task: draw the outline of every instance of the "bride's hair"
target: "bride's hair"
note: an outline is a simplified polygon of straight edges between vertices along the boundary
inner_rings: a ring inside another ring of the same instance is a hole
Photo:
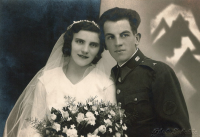
[[[71,47],[72,49],[71,44],[73,39],[73,35],[74,33],[78,33],[81,30],[85,30],[98,33],[99,35],[99,39],[100,37],[100,30],[96,23],[95,23],[91,21],[79,21],[78,23],[74,23],[68,27],[68,28],[64,35],[64,42],[62,50],[65,57],[66,56],[70,56],[71,54]],[[92,62],[94,64],[96,64],[102,57],[101,55],[104,50],[103,46],[100,43],[100,48],[98,53]]]

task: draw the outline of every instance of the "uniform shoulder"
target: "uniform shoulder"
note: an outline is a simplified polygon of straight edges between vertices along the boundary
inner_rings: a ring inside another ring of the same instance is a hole
[[[172,70],[172,68],[170,66],[163,62],[154,60],[149,58],[145,58],[141,63],[140,65],[142,66],[146,66],[151,68],[152,69],[156,71],[163,70],[161,71],[168,70]]]

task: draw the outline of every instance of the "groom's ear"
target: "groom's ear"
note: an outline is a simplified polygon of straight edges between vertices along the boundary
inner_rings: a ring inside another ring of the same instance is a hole
[[[142,34],[138,33],[135,35],[136,41],[136,43],[134,44],[139,45],[140,39],[141,39],[141,35]]]
[[[101,46],[103,46],[104,49],[107,50],[107,47],[105,43],[105,39],[103,30],[101,30],[100,38],[100,42]]]

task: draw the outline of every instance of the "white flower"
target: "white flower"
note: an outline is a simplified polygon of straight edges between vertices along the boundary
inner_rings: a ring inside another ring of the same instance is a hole
[[[106,129],[105,125],[101,125],[98,129],[99,129],[99,130],[103,135],[106,131]]]
[[[77,132],[77,130],[75,129],[68,129],[66,133],[67,135],[67,137],[78,137]]]
[[[72,107],[72,110],[71,111],[73,114],[77,112],[78,110],[76,106]]]
[[[111,119],[113,117],[111,115],[107,115],[109,116],[107,117]]]
[[[95,115],[99,115],[100,114],[96,111],[95,110]]]
[[[116,132],[115,135],[115,137],[121,137],[121,134],[118,132]]]
[[[106,119],[106,121],[104,118],[104,121],[107,127],[108,126],[112,126],[112,123],[110,119]]]
[[[79,123],[83,121],[84,121],[84,114],[82,113],[78,113],[78,116],[76,118],[77,122]]]
[[[74,129],[75,127],[74,123],[73,125],[70,126],[71,129]]]
[[[84,109],[87,110],[88,110],[87,106],[85,106]]]
[[[53,120],[55,120],[57,117],[54,113],[52,114],[50,114],[50,118]]]
[[[101,111],[104,111],[104,108],[100,108]]]
[[[69,116],[69,115],[68,111],[61,111],[62,115],[64,118],[68,118]]]
[[[116,115],[114,111],[112,110],[111,109],[110,113],[113,117],[114,116]]]
[[[89,133],[88,132],[87,137],[99,137],[99,136]]]
[[[87,112],[86,114],[87,120],[96,120],[96,119],[93,113],[91,112]]]
[[[108,107],[104,107],[104,110],[108,110]]]
[[[93,127],[96,123],[95,120],[91,120],[87,122],[89,123],[87,124],[93,125]]]
[[[91,106],[92,104],[92,102],[90,102],[87,104]]]
[[[88,122],[88,124],[93,125],[95,125],[95,121],[96,119],[93,113],[91,112],[87,112],[86,115],[86,119]]]
[[[97,106],[92,106],[92,110],[95,111],[97,110]]]
[[[124,124],[122,127],[123,130],[127,130],[127,126]]]
[[[64,127],[62,132],[65,133],[67,133],[67,129],[68,131],[67,126],[66,126]]]
[[[86,118],[85,118],[87,121],[87,123],[94,126],[95,125],[95,121],[96,119],[93,113],[92,112],[88,112],[85,114]]]
[[[60,125],[56,123],[54,123],[52,127],[54,129],[58,132],[60,129]]]
[[[129,137],[125,134],[124,133],[125,137]]]
[[[72,103],[76,106],[77,106],[79,102],[76,101],[76,100]]]
[[[69,121],[73,118],[70,117],[68,117],[67,121]]]
[[[109,132],[112,133],[112,128],[109,128]]]
[[[68,108],[71,112],[72,110],[72,106],[69,106]]]

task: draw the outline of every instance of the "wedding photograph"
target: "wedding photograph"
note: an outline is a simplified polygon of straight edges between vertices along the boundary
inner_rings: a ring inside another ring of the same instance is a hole
[[[0,136],[5,137],[200,137],[200,90],[199,80],[200,76],[200,1],[196,0],[42,0],[0,0]]]

